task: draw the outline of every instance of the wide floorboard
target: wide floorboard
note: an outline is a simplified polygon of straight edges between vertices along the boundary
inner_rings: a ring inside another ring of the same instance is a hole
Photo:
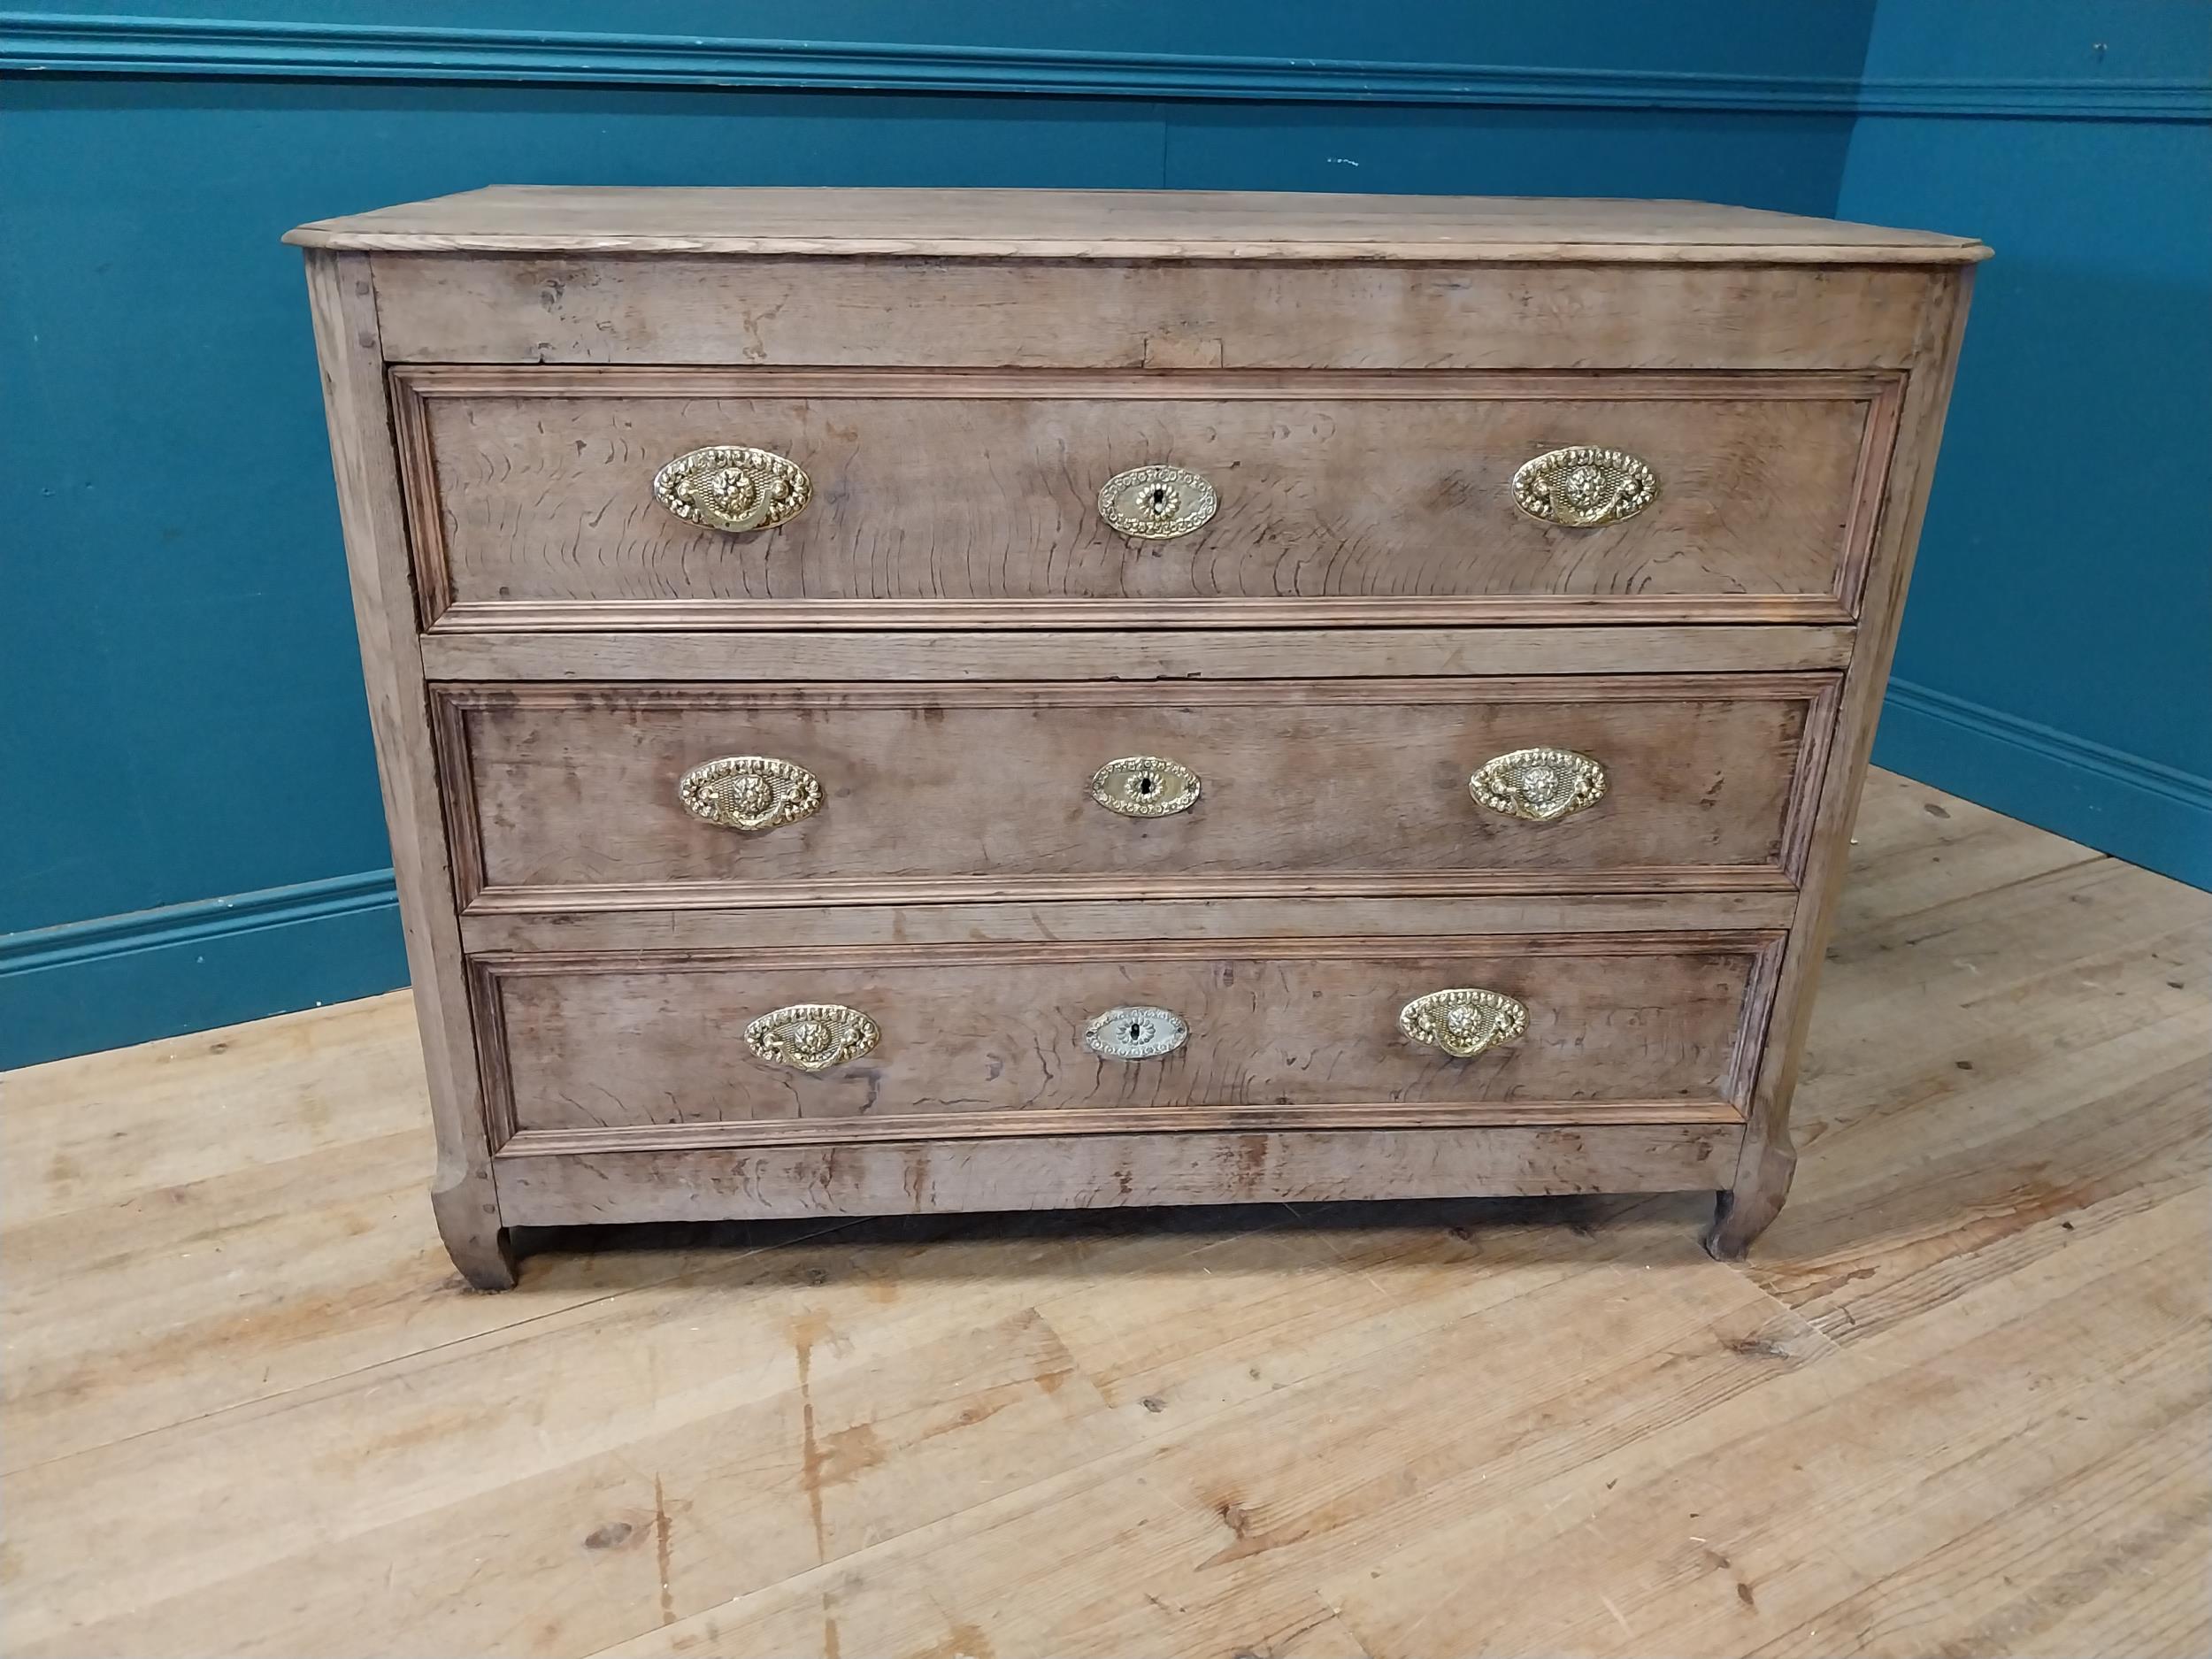
[[[2207,1184],[2210,898],[1900,779],[1873,778],[1800,1098],[1796,1195],[1746,1264],[1715,1263],[1695,1244],[1708,1197],[1237,1210],[656,1229],[555,1236],[505,1295],[465,1292],[438,1247],[424,1193],[430,1156],[411,1010],[402,995],[21,1071],[0,1082],[0,1263],[5,1297],[0,1647],[12,1655],[775,1655],[1409,1659],[1433,1655],[2177,1655],[2212,1652],[2212,1200]]]

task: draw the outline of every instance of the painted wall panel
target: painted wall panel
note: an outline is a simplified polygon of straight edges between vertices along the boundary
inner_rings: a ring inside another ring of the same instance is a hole
[[[1876,759],[2198,886],[2212,882],[2212,496],[2196,484],[2212,449],[2212,6],[2057,4],[1953,6],[1939,28],[1924,6],[1883,1],[1869,55],[1870,79],[1937,78],[1970,63],[1977,73],[2036,79],[2192,78],[2207,90],[2195,120],[1862,116],[1854,132],[1838,210],[1844,217],[1934,225],[1985,238],[1998,253],[1982,270]]]
[[[1173,188],[1225,188],[1405,193],[1697,197],[1824,217],[1832,212],[1852,125],[1847,115],[1622,109],[1526,110],[1391,106],[1176,104],[1165,105],[1165,183]]]
[[[1863,79],[1870,83],[2014,80],[2052,83],[2074,81],[2108,84],[2164,80],[2200,88],[2212,65],[2212,9],[2199,0],[1878,0],[1866,38]]]

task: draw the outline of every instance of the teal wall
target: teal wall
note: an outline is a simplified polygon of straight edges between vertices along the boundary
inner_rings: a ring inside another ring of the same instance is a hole
[[[1586,3],[1563,30],[1555,12],[1514,4],[817,4],[806,43],[776,42],[789,7],[572,4],[313,7],[229,0],[219,23],[91,10],[0,14],[0,1066],[342,999],[404,979],[296,256],[275,238],[295,222],[494,181],[1104,185],[1699,196],[1986,235],[2001,259],[1988,268],[1920,586],[1942,629],[1924,626],[1917,588],[1904,663],[1916,699],[1886,759],[2101,844],[2207,879],[2178,853],[2126,847],[2008,795],[2024,756],[2137,768],[2202,829],[2208,765],[2171,692],[2163,737],[2129,721],[2126,675],[2187,646],[2185,516],[2098,541],[2047,444],[2020,433],[2039,373],[2024,350],[2071,377],[2047,403],[2105,443],[2118,431],[2081,343],[2045,338],[2117,263],[2069,255],[2007,133],[2047,134],[2043,166],[2076,183],[2081,227],[2171,192],[2212,108],[2202,63],[2172,42],[2115,41],[2095,64],[2055,28],[2047,58],[1963,65],[1917,36],[1917,5]],[[2131,211],[2128,302],[2169,317],[2204,297],[2203,215],[2187,231]],[[2020,661],[2021,641],[2088,613],[2075,591],[2039,591],[2054,572],[2099,581],[2100,700],[2074,705],[2085,673]],[[2077,155],[2166,158],[2118,204],[2101,199]],[[2002,280],[2015,245],[2041,235],[2054,286]],[[2155,331],[2116,320],[2108,335],[2140,346]]]
[[[1991,242],[1998,257],[1983,266],[1875,759],[2017,817],[2204,887],[2212,884],[2212,5],[2136,0],[1949,0],[1941,6],[1881,0],[1869,44],[1869,85],[1910,83],[1961,73],[2095,86],[2164,76],[2194,86],[2186,119],[2118,119],[2096,99],[2029,105],[2023,113],[1930,116],[1902,107],[1863,113],[1852,134],[1839,204],[1842,217],[1963,229]]]

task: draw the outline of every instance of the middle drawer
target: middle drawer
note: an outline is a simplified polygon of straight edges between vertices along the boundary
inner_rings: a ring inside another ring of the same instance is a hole
[[[1836,676],[1764,673],[1327,681],[969,683],[784,687],[448,685],[433,687],[462,903],[476,910],[646,908],[965,899],[1573,892],[1790,887],[1801,870]]]

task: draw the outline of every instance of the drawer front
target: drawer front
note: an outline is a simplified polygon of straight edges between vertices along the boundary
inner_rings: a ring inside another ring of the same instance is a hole
[[[673,956],[478,958],[472,968],[492,1078],[495,1137],[549,1150],[624,1144],[649,1129],[665,1144],[1078,1133],[1132,1128],[1555,1121],[1726,1121],[1738,1116],[1771,980],[1778,935],[1662,935],[1539,938],[1155,941],[1029,947],[901,947]],[[1455,1034],[1426,998],[1443,991],[1480,992]]]
[[[865,372],[580,370],[556,368],[402,370],[396,392],[426,621],[449,626],[772,626],[810,618],[941,625],[1207,621],[1839,620],[1855,613],[1894,417],[1895,379],[1859,375],[1400,374],[1104,375]],[[718,449],[745,452],[732,461],[655,489],[670,464]],[[1160,466],[1177,470],[1156,495],[1140,481],[1101,502],[1111,480]]]
[[[958,684],[795,687],[440,687],[435,692],[460,891],[472,910],[548,910],[982,898],[1555,892],[1790,886],[1801,864],[1834,676],[1764,674],[1311,682]]]

